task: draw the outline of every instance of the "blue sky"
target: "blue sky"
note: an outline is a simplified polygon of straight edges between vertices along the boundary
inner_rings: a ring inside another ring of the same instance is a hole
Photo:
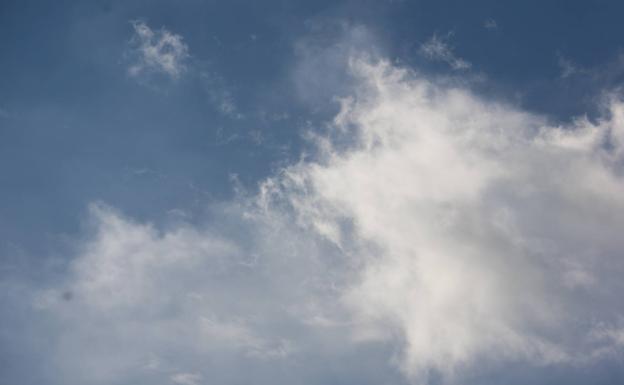
[[[624,311],[620,302],[624,217],[624,30],[620,19],[624,6],[617,1],[477,2],[443,1],[27,1],[0,3],[0,305],[0,384],[203,384],[207,383],[394,384],[615,384],[623,381]]]

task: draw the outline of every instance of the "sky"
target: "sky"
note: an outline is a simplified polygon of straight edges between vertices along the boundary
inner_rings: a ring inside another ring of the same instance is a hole
[[[0,384],[103,385],[302,384],[382,385],[617,384],[624,383],[624,283],[624,48],[623,3],[616,1],[475,1],[131,0],[65,1],[5,0],[0,3],[0,333]]]

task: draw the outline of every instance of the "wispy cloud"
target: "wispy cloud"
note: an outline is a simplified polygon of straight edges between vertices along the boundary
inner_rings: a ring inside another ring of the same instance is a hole
[[[453,33],[449,33],[445,36],[441,37],[435,34],[428,40],[420,46],[420,53],[426,58],[433,61],[441,61],[447,63],[453,70],[466,70],[471,68],[471,63],[455,55],[453,48],[450,44],[449,41]]]
[[[563,80],[577,74],[581,73],[585,71],[579,67],[571,60],[561,54],[557,55],[558,60],[558,64],[561,71],[560,76]]]
[[[492,31],[498,29],[498,24],[496,20],[490,18],[490,19],[485,20],[483,25],[485,29]]]
[[[206,70],[199,73],[199,79],[203,85],[210,102],[218,112],[233,119],[242,119],[245,117],[239,110],[230,87],[227,84],[226,80],[217,73]]]
[[[182,37],[164,28],[155,31],[142,21],[134,21],[132,24],[134,33],[129,43],[132,63],[127,72],[132,76],[138,76],[143,74],[156,73],[164,74],[174,79],[178,78],[186,69],[185,63],[189,56],[189,50]]]

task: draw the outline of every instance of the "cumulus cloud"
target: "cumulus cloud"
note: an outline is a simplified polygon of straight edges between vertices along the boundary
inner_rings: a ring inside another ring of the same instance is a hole
[[[134,30],[134,34],[130,41],[130,51],[133,62],[127,72],[132,76],[138,76],[153,73],[166,75],[174,79],[178,78],[182,74],[186,68],[185,63],[189,56],[188,47],[184,42],[182,36],[171,32],[164,28],[155,31],[144,22],[140,21],[136,21],[132,23]]]
[[[611,117],[595,125],[582,118],[569,127],[551,127],[543,118],[476,97],[466,90],[441,87],[407,71],[386,64],[372,65],[356,61],[353,67],[367,86],[355,99],[347,99],[335,122],[337,130],[359,138],[353,148],[342,152],[330,149],[321,163],[302,165],[292,172],[293,182],[305,192],[290,194],[310,222],[340,245],[345,236],[340,224],[345,218],[354,224],[348,237],[377,246],[356,256],[362,267],[355,284],[345,291],[344,299],[354,312],[362,339],[397,339],[403,346],[401,366],[411,377],[420,379],[431,367],[448,374],[481,358],[525,359],[540,365],[583,360],[592,353],[567,342],[585,339],[587,331],[574,330],[580,317],[578,306],[587,310],[591,303],[576,304],[577,289],[597,294],[593,285],[620,287],[612,271],[620,271],[622,242],[617,234],[624,224],[624,182],[621,177],[623,121],[620,101],[610,101]],[[612,319],[621,311],[613,297],[607,306],[593,313]],[[592,323],[590,316],[581,322]]]
[[[78,256],[72,263],[63,282],[56,286],[37,292],[32,300],[39,317],[49,317],[53,325],[58,322],[65,326],[51,332],[60,338],[53,358],[58,382],[65,384],[98,384],[171,380],[183,384],[206,378],[216,381],[260,380],[261,371],[275,365],[296,366],[301,344],[309,338],[299,334],[305,319],[317,312],[314,306],[314,294],[329,286],[322,283],[334,276],[321,261],[331,253],[323,243],[304,235],[281,218],[281,214],[269,215],[247,207],[240,202],[215,208],[214,215],[221,220],[205,227],[178,225],[159,230],[152,225],[136,222],[102,203],[90,206],[88,237],[77,243]],[[249,365],[249,370],[240,372],[240,365]],[[67,300],[63,293],[72,293]]]
[[[420,46],[420,53],[426,58],[433,61],[439,61],[447,63],[453,70],[466,70],[471,68],[471,63],[455,55],[453,51],[453,47],[449,44],[449,40],[452,34],[448,34],[444,37],[440,37],[435,33],[432,37]]]
[[[231,88],[226,83],[225,79],[221,76],[213,72],[203,71],[199,75],[199,81],[203,84],[211,104],[222,114],[234,119],[243,119],[244,115],[239,110],[236,104]]]
[[[183,384],[199,383],[205,377],[214,382],[253,382],[327,383],[321,373],[352,356],[359,357],[353,373],[396,365],[411,383],[425,384],[432,372],[461,383],[463,374],[478,362],[490,365],[521,361],[536,365],[580,365],[621,350],[621,284],[624,217],[624,103],[613,97],[606,99],[607,115],[597,123],[581,118],[566,126],[552,125],[543,117],[474,95],[470,90],[436,83],[414,72],[382,61],[351,57],[349,70],[357,87],[341,101],[341,108],[325,134],[315,133],[316,154],[286,168],[261,184],[258,192],[245,194],[213,208],[208,224],[159,227],[138,222],[100,203],[91,207],[92,229],[78,244],[78,252],[63,282],[35,295],[37,311],[60,325],[56,361],[64,384],[137,383],[166,379]],[[63,292],[72,292],[70,300],[63,300]]]

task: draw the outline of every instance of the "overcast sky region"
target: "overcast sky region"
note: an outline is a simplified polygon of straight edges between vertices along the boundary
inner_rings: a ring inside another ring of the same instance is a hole
[[[84,0],[80,1],[2,0],[0,10],[0,385],[543,385],[624,385],[624,3],[613,0],[582,1],[266,0]]]

